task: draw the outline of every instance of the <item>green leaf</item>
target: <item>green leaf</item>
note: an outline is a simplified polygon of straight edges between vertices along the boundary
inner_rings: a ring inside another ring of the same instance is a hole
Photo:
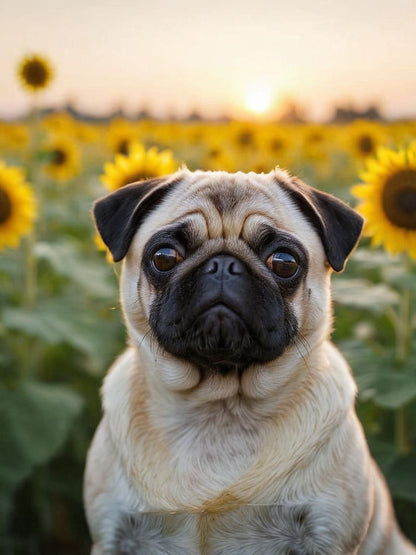
[[[392,264],[382,269],[382,275],[383,279],[401,290],[405,290],[416,291],[416,276],[414,272],[408,270],[404,264]]]
[[[361,247],[356,250],[350,263],[351,264],[359,264],[362,269],[379,269],[383,267],[391,266],[394,262],[396,258],[393,258],[384,251],[380,249],[369,249]]]
[[[371,311],[377,314],[384,312],[388,306],[396,305],[399,301],[399,296],[397,292],[385,284],[375,284],[370,281],[362,279],[351,279],[339,277],[333,280],[333,295],[336,302],[353,307]]]
[[[2,491],[0,486],[0,493],[1,491],[0,500],[0,531],[5,530],[13,507],[13,496],[12,492],[8,491]],[[0,547],[2,545],[0,539]]]
[[[3,288],[3,284],[7,283],[13,283],[14,286],[22,280],[22,260],[18,257],[18,253],[8,251],[1,253],[0,260],[0,283]],[[10,280],[14,280],[13,282]]]
[[[41,340],[50,345],[55,345],[61,343],[67,343],[83,353],[92,357],[97,361],[106,360],[114,347],[113,342],[112,323],[99,319],[96,313],[76,302],[60,298],[44,302],[32,309],[16,307],[5,308],[2,314],[3,324],[6,328],[17,330],[23,333]]]
[[[405,457],[402,457],[395,462],[391,467],[386,477],[388,481],[391,491],[394,496],[416,502],[416,454],[413,453]]]
[[[359,400],[364,401],[371,400],[381,407],[391,409],[396,409],[405,405],[416,398],[416,362],[415,357],[409,359],[406,364],[399,366],[394,362],[394,353],[387,353],[383,355],[378,355],[366,345],[356,339],[339,343],[339,346],[349,363],[351,367],[359,389]]]
[[[61,321],[56,315],[52,314],[43,306],[32,309],[26,309],[18,307],[7,308],[2,312],[3,325],[7,328],[20,331],[30,336],[39,338],[49,344],[57,344],[67,339],[67,335],[62,328]]]
[[[61,385],[31,381],[23,381],[13,390],[0,385],[0,490],[6,497],[11,495],[16,487],[31,474],[35,466],[43,464],[50,460],[62,446],[74,420],[79,414],[83,405],[83,400],[78,394]],[[3,519],[7,516],[8,501],[4,501],[1,507]]]
[[[380,467],[384,475],[387,475],[393,465],[399,457],[394,445],[376,438],[368,437],[368,442],[372,455]]]
[[[376,388],[380,366],[378,359],[373,351],[367,345],[357,340],[339,341],[338,346],[342,352],[351,367],[355,379],[357,383],[359,397],[360,401],[366,401],[372,399],[376,393]]]
[[[376,393],[373,400],[380,406],[391,409],[395,409],[405,405],[416,398],[416,371],[405,371],[395,369],[388,373],[384,372],[380,373],[379,380],[376,389]]]
[[[39,242],[36,246],[36,256],[40,259],[46,260],[52,267],[57,274],[66,277],[82,288],[86,292],[94,298],[115,298],[117,295],[117,286],[115,278],[111,274],[111,268],[102,262],[92,260],[81,255],[79,245],[70,242],[54,243]]]
[[[78,394],[62,385],[30,381],[24,381],[15,389],[10,389],[0,386],[0,418],[2,433],[0,437],[0,483],[12,484],[21,480],[34,465],[44,463],[58,450],[65,440],[71,424],[75,417],[80,413],[83,403],[82,399]]]

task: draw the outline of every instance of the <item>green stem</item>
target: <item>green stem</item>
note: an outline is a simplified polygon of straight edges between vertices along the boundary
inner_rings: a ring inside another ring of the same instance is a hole
[[[409,355],[411,334],[411,291],[407,289],[402,291],[398,317],[395,324],[396,332],[396,359],[400,366],[406,361]],[[396,410],[395,417],[395,440],[397,449],[400,454],[405,455],[411,451],[411,447],[408,433],[406,407],[402,406]],[[406,264],[404,269],[408,270]]]
[[[395,440],[397,449],[400,454],[405,455],[411,451],[411,447],[408,435],[406,406],[404,406],[397,409],[395,415]]]
[[[34,307],[36,300],[37,278],[37,269],[35,253],[36,237],[35,231],[34,231],[26,238],[25,245],[25,286],[24,303],[25,307],[30,309]],[[27,170],[29,180],[35,185],[37,180],[37,167],[36,156],[39,140],[39,113],[37,105],[37,99],[33,97],[30,115],[31,143],[30,148],[28,153]]]
[[[31,234],[26,237],[23,243],[24,260],[25,268],[23,298],[22,300],[24,308],[31,310],[35,308],[37,295],[37,263],[35,254],[36,240],[36,230],[34,229]],[[28,179],[35,186],[37,183],[37,162],[36,157],[39,140],[39,112],[34,99],[30,115],[31,142],[27,154],[26,166]],[[30,375],[34,368],[33,359],[33,337],[25,337],[24,343],[21,354],[22,358],[21,363],[21,378],[24,379]]]
[[[410,290],[405,290],[402,294],[400,310],[400,317],[398,324],[396,350],[396,355],[397,361],[401,364],[405,362],[409,354],[409,350],[411,326],[411,295]]]
[[[24,306],[29,309],[31,309],[35,306],[37,285],[37,272],[36,259],[34,251],[36,241],[34,231],[26,238],[25,245],[25,264],[26,268],[25,277],[25,283]]]

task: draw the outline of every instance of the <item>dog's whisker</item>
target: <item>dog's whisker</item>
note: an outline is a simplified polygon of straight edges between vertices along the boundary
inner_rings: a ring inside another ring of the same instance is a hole
[[[151,328],[150,325],[148,329],[143,335],[143,336],[140,341],[138,345],[139,350],[142,346],[147,337],[153,333]]]
[[[302,354],[302,358],[306,357],[312,350],[312,348],[308,340],[303,334],[299,334],[298,337],[298,343],[296,343],[296,345],[300,354]],[[302,351],[304,352],[301,352],[301,347],[303,348]]]

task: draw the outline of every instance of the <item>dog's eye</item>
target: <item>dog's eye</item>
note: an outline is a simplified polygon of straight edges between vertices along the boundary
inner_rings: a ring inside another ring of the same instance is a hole
[[[155,268],[159,271],[164,272],[172,270],[175,266],[183,260],[183,258],[178,251],[172,248],[168,247],[163,247],[156,251],[153,257],[153,264]]]
[[[297,259],[294,255],[287,252],[281,252],[277,251],[268,258],[266,262],[267,266],[277,275],[282,278],[289,278],[294,277],[297,272],[299,268],[299,263]]]

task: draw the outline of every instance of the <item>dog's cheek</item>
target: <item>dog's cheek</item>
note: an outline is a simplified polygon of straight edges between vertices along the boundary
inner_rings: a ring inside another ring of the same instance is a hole
[[[297,331],[296,334],[298,334],[301,328],[302,323],[304,319],[305,306],[304,305],[302,288],[299,288],[291,298],[290,300],[285,302],[286,305],[285,310],[292,315],[292,319],[296,324]],[[296,341],[296,337],[294,337],[294,341]]]
[[[312,272],[306,281],[302,290],[302,297],[299,303],[303,308],[302,318],[299,320],[300,324],[300,332],[306,340],[318,332],[318,336],[327,335],[329,332],[331,321],[330,272],[314,276]]]
[[[150,303],[154,297],[154,293],[139,265],[135,263],[131,268],[126,264],[123,270],[120,285],[121,292],[120,292],[123,311],[127,326],[130,333],[133,337],[142,336],[149,332],[149,325],[148,320]]]
[[[148,328],[149,325],[150,309],[153,302],[156,297],[156,293],[153,287],[149,282],[144,273],[142,272],[136,286],[137,288],[138,303],[140,308],[137,312],[140,312],[141,318]]]

